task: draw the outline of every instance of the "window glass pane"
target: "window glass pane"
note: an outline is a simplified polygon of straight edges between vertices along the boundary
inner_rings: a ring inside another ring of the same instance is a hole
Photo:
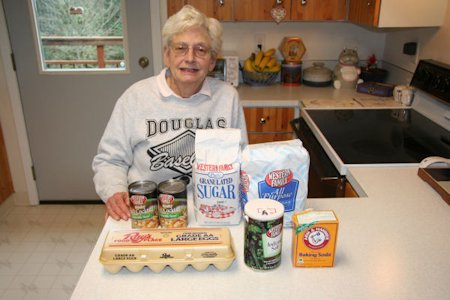
[[[126,58],[122,17],[123,4],[121,0],[31,0],[32,4],[37,38],[42,70],[47,72],[74,71],[85,71],[89,70],[98,71],[124,71],[126,67]]]

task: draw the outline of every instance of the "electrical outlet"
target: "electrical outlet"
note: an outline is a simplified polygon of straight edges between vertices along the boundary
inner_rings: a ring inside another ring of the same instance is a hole
[[[409,62],[414,65],[417,65],[419,61],[420,45],[421,44],[417,43],[416,53],[414,55],[410,55],[409,58]]]
[[[265,49],[265,34],[263,33],[255,33],[254,38],[255,36],[255,42],[256,50],[261,50]]]

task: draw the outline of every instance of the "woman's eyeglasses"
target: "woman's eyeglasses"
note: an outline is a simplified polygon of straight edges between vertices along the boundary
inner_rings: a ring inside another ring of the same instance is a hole
[[[178,44],[170,45],[172,50],[176,56],[185,56],[191,47],[188,45],[184,43],[180,43]],[[210,48],[204,45],[198,44],[193,46],[192,45],[193,52],[196,57],[204,57],[211,53],[211,52]]]

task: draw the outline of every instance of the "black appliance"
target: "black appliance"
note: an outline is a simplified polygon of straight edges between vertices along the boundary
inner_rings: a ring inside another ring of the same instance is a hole
[[[398,164],[418,164],[423,159],[430,156],[450,157],[450,135],[447,124],[437,124],[419,111],[423,110],[428,114],[432,113],[441,114],[448,110],[450,102],[450,66],[429,60],[422,60],[418,65],[410,84],[420,91],[416,95],[417,100],[421,104],[416,107],[401,109],[367,109],[361,108],[353,109],[302,109],[301,117],[292,121],[291,125],[295,132],[309,152],[311,160],[309,181],[310,180],[308,197],[342,197],[346,182],[345,175],[349,166],[355,166],[379,164],[383,165]],[[431,105],[429,109],[423,107],[436,99],[445,104],[440,106]]]

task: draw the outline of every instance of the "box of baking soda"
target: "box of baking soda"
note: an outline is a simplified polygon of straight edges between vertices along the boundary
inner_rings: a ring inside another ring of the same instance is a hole
[[[323,211],[306,210],[301,212],[296,212],[292,217],[294,225],[292,230],[293,234],[292,243],[292,257],[294,267],[331,267],[334,265],[335,251],[339,222],[334,212],[329,210]]]

